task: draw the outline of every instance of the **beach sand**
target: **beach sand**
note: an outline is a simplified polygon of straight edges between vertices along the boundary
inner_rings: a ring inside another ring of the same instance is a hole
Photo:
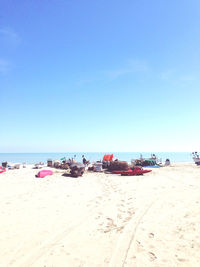
[[[1,215],[0,224],[1,233],[0,238],[0,266],[29,267],[84,267],[105,266],[112,267],[135,266],[139,267],[148,266],[166,266],[170,267],[177,266],[200,266],[200,168],[191,163],[185,163],[157,169],[143,176],[122,177],[118,175],[86,172],[82,178],[72,178],[62,176],[62,171],[55,171],[54,175],[40,179],[34,177],[38,171],[29,166],[23,169],[15,170],[10,170],[0,175],[0,200],[1,206],[0,211]]]

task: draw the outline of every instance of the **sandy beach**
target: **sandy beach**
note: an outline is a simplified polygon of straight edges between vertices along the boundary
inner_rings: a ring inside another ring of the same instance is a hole
[[[33,169],[30,164],[27,168],[16,170],[10,170],[0,175],[0,190],[1,214],[0,227],[1,231],[0,242],[0,259],[2,267],[10,266],[19,267],[52,267],[85,266],[89,267],[98,266],[116,267],[131,266],[166,266],[170,267],[175,266],[200,266],[200,168],[191,163],[180,163],[172,166],[155,169],[150,173],[143,176],[133,176],[129,177],[100,173],[86,172],[82,178],[72,178],[63,176],[63,171],[55,170],[53,175],[40,179],[34,177],[38,170]]]

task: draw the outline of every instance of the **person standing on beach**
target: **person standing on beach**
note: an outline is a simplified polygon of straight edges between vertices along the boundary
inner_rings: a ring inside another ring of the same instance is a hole
[[[87,161],[84,155],[82,155],[82,161],[84,165],[85,165]]]

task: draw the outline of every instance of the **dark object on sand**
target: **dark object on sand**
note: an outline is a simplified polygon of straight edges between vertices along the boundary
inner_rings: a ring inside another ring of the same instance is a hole
[[[93,171],[94,170],[94,166],[90,166],[92,167],[88,167],[88,171]]]
[[[108,169],[110,165],[110,161],[103,161],[102,166],[103,169]]]
[[[2,162],[2,166],[3,168],[7,168],[8,163],[6,162]]]
[[[50,158],[48,161],[47,159],[47,166],[49,167],[53,167],[53,162]]]
[[[60,168],[61,164],[59,161],[54,161],[53,167],[56,168]]]
[[[72,177],[75,177],[82,176],[85,170],[85,168],[84,164],[77,162],[79,163],[74,163],[70,165],[70,172]]]
[[[161,166],[157,164],[155,160],[149,159],[145,160],[136,160],[136,165],[135,163],[136,166],[149,167],[159,167]]]
[[[127,171],[129,169],[128,164],[126,161],[111,161],[109,167],[108,165],[108,170],[111,171]]]
[[[61,163],[60,167],[61,169],[65,169],[65,170],[69,168],[69,166],[66,162],[62,162],[64,163]]]

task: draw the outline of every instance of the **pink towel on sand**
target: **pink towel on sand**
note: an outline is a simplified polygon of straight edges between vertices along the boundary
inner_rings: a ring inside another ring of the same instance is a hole
[[[38,173],[36,177],[41,178],[43,178],[48,175],[52,175],[53,173],[53,171],[49,170],[42,170],[39,172]]]

